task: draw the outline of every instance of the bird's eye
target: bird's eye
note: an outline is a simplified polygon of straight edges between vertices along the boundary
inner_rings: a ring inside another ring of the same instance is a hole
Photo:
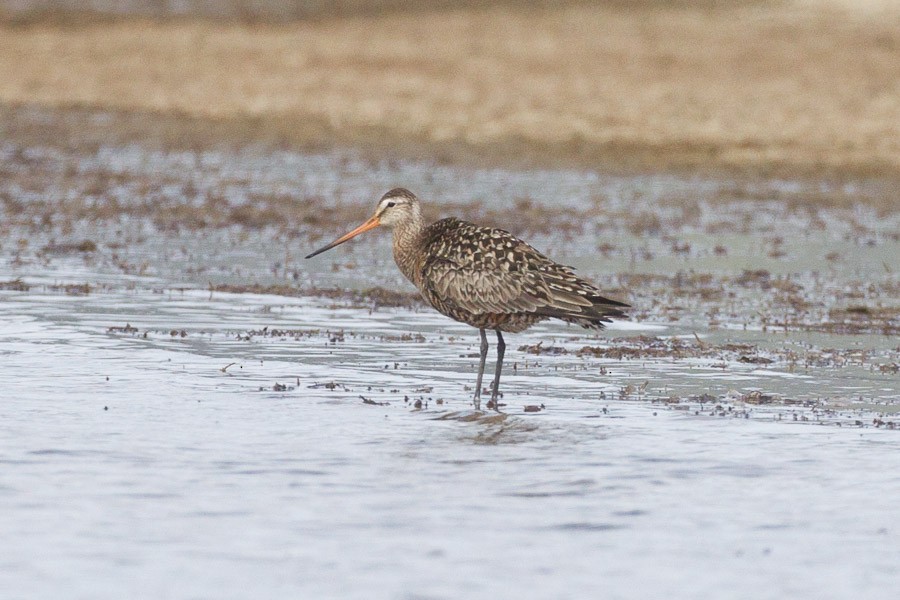
[[[396,204],[395,202],[391,201],[392,202],[388,202],[386,206],[388,208],[394,207]]]

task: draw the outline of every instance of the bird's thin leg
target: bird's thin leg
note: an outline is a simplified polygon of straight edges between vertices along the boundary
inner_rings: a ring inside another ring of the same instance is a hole
[[[497,345],[497,361],[495,375],[492,387],[492,398],[493,408],[499,412],[499,403],[498,399],[499,391],[499,385],[505,349],[505,343],[500,330],[496,330],[498,342]]]
[[[480,402],[482,387],[482,383],[488,348],[488,343],[485,331],[485,329],[481,328],[480,333],[481,342],[480,347],[480,363],[477,377],[475,394],[474,399],[474,405],[476,410],[480,410]]]

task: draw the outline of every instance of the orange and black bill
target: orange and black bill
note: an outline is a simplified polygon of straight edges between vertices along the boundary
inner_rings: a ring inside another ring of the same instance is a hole
[[[307,259],[311,258],[335,247],[347,241],[356,236],[372,229],[380,225],[380,221],[377,216],[373,216],[360,226],[329,244],[313,252],[305,257]]]

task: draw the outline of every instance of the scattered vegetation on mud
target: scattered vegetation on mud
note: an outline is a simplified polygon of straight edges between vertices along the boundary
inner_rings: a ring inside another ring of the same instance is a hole
[[[545,345],[542,341],[536,344],[519,346],[518,350],[528,354],[542,356],[566,355],[613,360],[672,360],[705,359],[711,361],[707,366],[724,369],[735,363],[783,369],[793,372],[813,368],[839,368],[849,366],[863,367],[881,373],[896,372],[897,364],[869,354],[859,349],[818,348],[808,345],[803,346],[794,344],[762,349],[758,344],[742,342],[713,343],[699,338],[674,337],[640,336],[608,338],[603,345],[585,345],[579,348],[567,346]],[[900,353],[900,347],[895,352]]]
[[[146,151],[138,165],[125,168],[114,163],[117,152],[130,147],[59,147],[53,143],[54,117],[52,112],[40,125],[51,132],[42,144],[12,139],[0,148],[0,209],[4,227],[15,226],[36,231],[57,230],[63,237],[82,222],[114,226],[137,219],[150,224],[159,233],[237,228],[249,231],[271,228],[289,237],[305,236],[313,241],[346,229],[368,216],[369,207],[283,189],[264,189],[247,170],[232,173],[217,159],[209,161],[204,154],[216,148],[173,153]],[[766,232],[774,221],[800,223],[805,230],[822,231],[828,228],[827,210],[865,243],[882,235],[897,241],[900,234],[889,229],[878,232],[857,206],[866,205],[882,216],[896,214],[896,184],[878,180],[794,180],[787,186],[778,179],[728,177],[723,184],[699,194],[693,186],[683,186],[646,198],[638,187],[628,193],[634,196],[623,206],[600,194],[589,205],[573,206],[546,198],[519,197],[512,208],[495,206],[489,197],[463,202],[427,203],[425,207],[428,219],[449,215],[506,228],[518,235],[574,236],[583,234],[603,236],[597,250],[605,255],[617,253],[615,238],[624,234],[664,239],[674,255],[692,255],[692,245],[679,237],[686,231],[726,236],[730,233]],[[94,252],[104,240],[64,240],[47,243],[46,252]],[[770,236],[770,256],[781,256],[777,236]],[[720,245],[718,253],[729,254],[728,245]],[[232,163],[240,160],[221,154]],[[13,113],[5,118],[22,118]]]
[[[25,282],[20,279],[12,279],[14,280],[0,281],[0,290],[22,292],[39,291],[42,293],[60,293],[72,296],[86,296],[97,289],[89,283],[70,283],[48,284],[33,285]]]
[[[489,197],[426,205],[429,219],[449,215],[507,228],[559,258],[558,249],[575,254],[604,256],[602,274],[586,273],[610,295],[632,303],[631,320],[671,323],[689,331],[744,329],[766,333],[790,331],[879,336],[876,346],[884,347],[883,337],[900,335],[900,288],[893,263],[874,270],[882,259],[859,266],[863,257],[888,255],[898,244],[896,191],[880,183],[843,186],[834,182],[734,181],[732,187],[721,182],[672,180],[673,189],[650,194],[638,178],[627,190],[599,185],[597,195],[574,202],[524,195],[498,204]],[[333,254],[332,271],[363,289],[336,288],[328,273],[308,268],[296,252],[344,232],[367,216],[372,204],[361,204],[355,191],[333,191],[318,197],[315,185],[302,187],[303,177],[284,175],[283,170],[307,157],[292,154],[276,176],[243,166],[244,161],[259,161],[259,154],[199,150],[170,155],[139,148],[98,148],[18,145],[15,141],[0,144],[0,251],[10,270],[0,285],[4,298],[29,293],[89,294],[110,290],[111,283],[32,283],[27,273],[64,272],[72,264],[89,272],[155,276],[160,280],[219,293],[319,297],[336,306],[375,310],[382,308],[418,309],[424,305],[418,293],[381,287],[382,272],[368,272],[383,259],[358,253],[350,261]],[[861,367],[880,375],[897,375],[900,349],[875,355],[838,341],[838,349],[792,346],[774,350],[747,343],[711,343],[700,339],[638,336],[564,347],[542,344],[521,348],[530,355],[572,354],[573,361],[700,361],[712,369],[797,369]],[[793,406],[792,398],[767,392],[746,391],[701,400],[714,416],[736,415],[735,406]],[[227,332],[231,339],[327,337],[329,345],[367,338],[364,332],[265,328]],[[192,340],[196,332],[182,326],[145,330],[128,325],[109,327],[109,335]],[[621,398],[641,397],[676,408],[701,401],[624,385]],[[346,186],[343,176],[352,177],[361,190],[359,171],[368,165],[340,158],[326,175]],[[827,242],[815,266],[796,261],[811,243]],[[426,343],[424,336],[413,334],[382,338],[387,342]],[[287,393],[302,386],[279,382],[276,391]],[[740,260],[749,242],[752,261]],[[127,277],[116,289],[137,285]]]
[[[303,288],[282,284],[265,285],[255,284],[240,285],[236,284],[217,284],[209,286],[210,292],[266,294],[293,297],[318,297],[349,302],[351,307],[364,308],[393,307],[410,308],[423,306],[424,302],[418,293],[412,293],[400,292],[379,287],[375,287],[362,290],[352,290],[336,288]]]
[[[679,271],[673,275],[662,274],[622,273],[614,277],[619,286],[608,288],[611,293],[626,295],[635,307],[630,316],[638,320],[667,320],[672,322],[705,317],[706,325],[713,328],[728,324],[778,331],[813,331],[838,334],[871,334],[900,335],[900,304],[895,300],[900,292],[897,281],[891,277],[870,281],[854,278],[837,285],[825,278],[801,274],[787,274],[775,275],[766,270],[745,271],[736,275],[704,273]]]

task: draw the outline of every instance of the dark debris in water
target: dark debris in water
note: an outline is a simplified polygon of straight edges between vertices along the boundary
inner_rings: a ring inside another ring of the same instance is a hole
[[[743,342],[712,343],[698,338],[641,336],[608,338],[603,345],[586,345],[576,349],[565,346],[545,345],[541,342],[517,347],[520,352],[542,356],[572,355],[583,358],[593,358],[611,360],[642,360],[665,359],[671,360],[704,359],[712,361],[708,366],[727,370],[731,363],[737,363],[765,367],[772,366],[792,370],[816,367],[837,368],[849,366],[867,366],[875,371],[887,374],[896,373],[900,368],[896,362],[878,363],[878,358],[856,348],[818,348],[808,345],[785,345],[764,350],[755,344]]]
[[[19,279],[14,279],[0,282],[0,290],[27,292],[37,290],[44,292],[60,293],[71,296],[82,296],[90,294],[95,289],[91,284],[83,283],[47,284],[36,285],[28,284]]]
[[[32,286],[17,278],[12,280],[0,281],[0,290],[16,291],[21,292],[26,292],[30,290]]]
[[[571,351],[564,347],[556,346],[544,346],[542,342],[532,345],[524,345],[517,348],[521,352],[538,355],[560,355],[573,354],[580,357],[589,357],[620,360],[656,358],[709,358],[722,359],[737,354],[741,356],[740,362],[749,362],[761,364],[769,364],[775,361],[757,355],[761,351],[757,346],[747,343],[728,343],[716,346],[702,341],[673,337],[660,337],[640,335],[631,337],[619,337],[610,339],[608,344],[600,346],[584,346],[579,349]]]
[[[352,290],[336,288],[322,288],[310,287],[304,288],[286,284],[279,284],[263,285],[254,283],[245,285],[225,284],[210,285],[209,289],[213,292],[262,294],[267,295],[277,295],[291,297],[319,297],[350,302],[351,307],[367,308],[376,307],[392,307],[411,308],[425,305],[419,293],[400,292],[380,287],[374,287],[362,290]]]
[[[97,252],[98,246],[93,240],[84,240],[79,242],[68,242],[60,243],[52,242],[41,249],[41,253],[56,254],[72,254]]]
[[[326,334],[330,339],[343,341],[343,332],[333,333],[327,330],[315,329],[288,329],[270,328],[267,326],[260,329],[249,330],[239,337],[241,340],[248,341],[254,337],[279,338],[301,339],[321,336]]]
[[[569,351],[565,347],[551,346],[543,346],[544,342],[541,341],[535,344],[519,346],[517,351],[538,355],[562,355],[569,354]],[[478,355],[474,353],[473,357]]]
[[[363,402],[363,403],[367,405],[382,406],[387,406],[391,403],[387,402],[378,402],[360,395],[359,397]]]
[[[327,382],[323,383],[314,383],[307,386],[310,389],[324,389],[332,391],[336,390],[349,391],[349,388],[345,385],[341,383],[335,382]]]
[[[45,288],[51,291],[58,291],[71,296],[81,296],[90,294],[92,290],[92,285],[85,283],[81,284],[65,284],[49,285]]]
[[[771,364],[775,361],[773,359],[761,356],[756,356],[742,355],[738,358],[738,362],[750,364],[761,364],[766,365]]]
[[[886,415],[871,416],[871,408],[863,404],[856,406],[844,403],[834,403],[825,399],[811,400],[801,400],[756,390],[743,393],[732,390],[726,394],[719,396],[708,394],[694,395],[683,397],[673,396],[648,398],[651,404],[660,405],[667,410],[676,411],[697,417],[707,417],[748,420],[767,420],[779,422],[844,427],[900,429],[900,422]],[[624,393],[619,400],[629,399]],[[637,399],[647,400],[639,395]]]
[[[107,328],[107,333],[130,334],[132,335],[138,333],[138,328],[131,326],[129,322],[124,326],[111,326]]]

